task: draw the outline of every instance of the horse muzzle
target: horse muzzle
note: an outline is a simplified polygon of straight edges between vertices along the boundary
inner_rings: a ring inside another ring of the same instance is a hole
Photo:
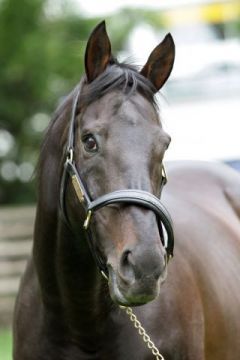
[[[140,267],[137,263],[133,266],[132,264],[127,265],[128,269],[123,276],[123,270],[115,270],[110,265],[108,268],[108,282],[110,294],[111,297],[114,302],[120,305],[127,306],[136,306],[145,304],[155,299],[159,295],[161,286],[166,278],[167,272],[167,261],[162,262],[159,258],[157,263],[154,262],[157,261],[157,256],[155,256],[155,260],[151,257],[148,256],[148,260],[150,264],[147,269],[145,268],[140,270],[137,266]]]

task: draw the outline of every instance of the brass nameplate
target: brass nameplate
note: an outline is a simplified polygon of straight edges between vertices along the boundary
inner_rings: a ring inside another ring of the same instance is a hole
[[[75,191],[78,198],[81,203],[84,202],[84,195],[79,182],[76,175],[74,175],[71,177],[73,186]]]

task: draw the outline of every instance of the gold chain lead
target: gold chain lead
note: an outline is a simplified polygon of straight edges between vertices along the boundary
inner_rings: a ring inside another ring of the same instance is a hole
[[[157,348],[153,342],[150,337],[146,332],[142,325],[133,312],[133,310],[129,307],[120,306],[121,309],[125,310],[126,313],[129,317],[131,321],[132,323],[133,321],[134,326],[138,331],[139,335],[143,338],[143,340],[147,345],[147,346],[151,351],[156,360],[164,360],[164,357],[162,356]]]

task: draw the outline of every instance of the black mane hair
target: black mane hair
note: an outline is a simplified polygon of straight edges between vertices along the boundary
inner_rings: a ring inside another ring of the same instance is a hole
[[[156,107],[156,103],[154,97],[156,90],[152,83],[146,78],[139,73],[137,67],[129,64],[125,62],[119,63],[115,60],[113,64],[107,67],[105,71],[92,82],[84,86],[83,92],[80,98],[80,102],[84,107],[95,101],[104,95],[112,91],[117,90],[121,90],[125,94],[131,96],[133,93],[138,92],[140,93]]]

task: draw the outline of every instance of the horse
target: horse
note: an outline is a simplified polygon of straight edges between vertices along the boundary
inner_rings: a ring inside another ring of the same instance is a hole
[[[41,148],[38,166],[38,195],[32,254],[21,282],[14,313],[14,360],[91,360],[149,360],[153,359],[178,360],[238,360],[240,355],[240,276],[240,175],[223,164],[199,162],[171,162],[166,165],[169,180],[167,184],[163,164],[164,154],[170,143],[170,136],[164,131],[155,96],[169,78],[174,63],[175,49],[173,37],[169,33],[152,52],[141,70],[126,63],[119,63],[113,54],[104,21],[93,30],[88,40],[85,55],[85,73],[80,82],[59,106],[48,128]],[[133,313],[129,312],[132,322],[124,312],[134,307]],[[175,239],[174,258],[173,253],[173,235]],[[140,327],[144,340],[138,333]]]

